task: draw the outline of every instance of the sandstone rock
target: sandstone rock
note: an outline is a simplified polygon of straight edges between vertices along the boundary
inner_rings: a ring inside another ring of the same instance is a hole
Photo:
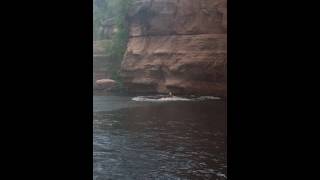
[[[131,25],[130,32],[131,36],[154,35],[190,34],[225,34],[227,29],[227,0],[135,0],[129,14],[131,17]]]
[[[97,89],[104,89],[109,90],[115,86],[116,85],[116,81],[115,81],[111,79],[101,79],[96,81]]]
[[[125,83],[130,91],[139,92],[156,92],[165,93],[172,92],[175,94],[210,94],[220,96],[226,96],[227,82],[227,17],[226,0],[136,0],[129,13],[130,17],[130,37],[124,59],[121,68],[121,74]]]

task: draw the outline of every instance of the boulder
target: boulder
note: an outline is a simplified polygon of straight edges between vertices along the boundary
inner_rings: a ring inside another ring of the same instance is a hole
[[[116,83],[117,82],[111,79],[101,79],[96,81],[96,85],[97,89],[105,90],[109,90],[113,88],[114,86],[115,88]]]

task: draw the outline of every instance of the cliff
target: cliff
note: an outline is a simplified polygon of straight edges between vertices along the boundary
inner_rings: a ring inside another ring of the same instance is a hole
[[[226,97],[227,81],[227,15],[226,8],[227,4],[226,0],[135,0],[129,12],[130,32],[130,36],[125,55],[121,67],[121,75],[125,84],[132,92],[159,93],[166,93],[170,91],[176,94],[187,94],[214,95]]]

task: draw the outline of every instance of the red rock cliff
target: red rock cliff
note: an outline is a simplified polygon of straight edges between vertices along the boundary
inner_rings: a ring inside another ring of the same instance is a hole
[[[124,59],[121,68],[121,74],[124,78],[124,82],[129,88],[129,90],[137,92],[153,92],[166,93],[170,91],[177,94],[193,94],[226,96],[227,68],[227,4],[226,0],[135,0],[129,13],[130,29],[130,37]]]

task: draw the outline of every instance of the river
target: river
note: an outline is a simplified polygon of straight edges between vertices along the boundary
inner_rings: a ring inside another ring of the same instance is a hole
[[[180,98],[171,99],[165,98],[155,99],[142,97],[120,96],[93,96],[93,180],[190,180],[207,179],[220,180],[227,179],[226,116],[226,104],[225,100],[207,97],[190,99]]]

